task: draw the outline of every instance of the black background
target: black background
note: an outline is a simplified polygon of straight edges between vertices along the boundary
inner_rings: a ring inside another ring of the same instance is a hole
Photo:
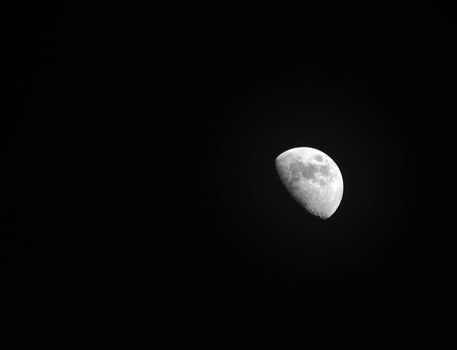
[[[60,299],[77,292],[76,305],[84,298],[105,304],[118,292],[128,304],[140,294],[165,290],[165,297],[153,301],[183,319],[203,318],[216,321],[275,317],[309,319],[341,315],[416,319],[445,312],[450,290],[451,232],[443,221],[452,214],[452,137],[454,64],[453,41],[455,26],[445,8],[345,8],[319,9],[209,8],[181,7],[170,12],[158,10],[159,20],[143,11],[121,9],[80,14],[68,9],[44,10],[24,16],[15,28],[13,57],[16,76],[14,116],[2,122],[2,153],[9,165],[16,164],[17,175],[5,175],[18,185],[2,201],[2,273],[13,276],[22,297],[30,301],[29,289],[37,290],[31,301],[39,300],[37,295]],[[274,160],[280,153],[294,147],[314,147],[328,154],[338,164],[344,179],[344,195],[338,211],[327,221],[313,218],[291,200],[275,173]],[[166,281],[157,281],[157,268]],[[3,228],[14,223],[13,233]]]
[[[174,298],[183,313],[210,315],[213,319],[287,319],[291,317],[310,320],[317,315],[380,320],[406,317],[411,320],[441,313],[446,304],[448,265],[444,242],[451,238],[443,220],[449,209],[449,187],[446,179],[449,145],[448,132],[452,124],[452,65],[451,34],[455,29],[443,9],[395,9],[348,11],[312,19],[314,11],[305,12],[304,17],[256,16],[231,21],[229,15],[219,24],[191,22],[173,53],[179,73],[171,120],[170,184],[174,200],[170,217],[175,253]],[[341,169],[345,184],[343,200],[337,212],[325,222],[311,217],[292,201],[275,173],[274,160],[281,152],[294,147],[315,147],[330,155]]]

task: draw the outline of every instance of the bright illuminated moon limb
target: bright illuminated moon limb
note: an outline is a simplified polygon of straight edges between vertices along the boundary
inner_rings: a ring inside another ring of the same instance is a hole
[[[276,169],[282,182],[294,199],[310,213],[324,219],[328,218],[335,213],[340,204],[343,194],[343,180],[341,172],[335,162],[325,153],[316,149],[308,147],[301,147],[288,150],[279,155],[276,159]]]

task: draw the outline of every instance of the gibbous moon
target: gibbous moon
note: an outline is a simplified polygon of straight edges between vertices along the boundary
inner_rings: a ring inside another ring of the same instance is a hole
[[[307,147],[301,147],[288,150],[279,155],[276,159],[276,169],[282,182],[293,198],[311,214],[319,217],[325,219],[329,218],[338,208],[343,196],[343,180],[341,172],[335,162],[326,154],[316,149]]]

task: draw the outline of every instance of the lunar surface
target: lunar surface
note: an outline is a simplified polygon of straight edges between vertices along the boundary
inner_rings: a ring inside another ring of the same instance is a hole
[[[311,214],[319,217],[325,219],[329,218],[338,208],[343,196],[343,180],[341,172],[335,162],[326,154],[316,149],[307,147],[301,147],[288,150],[279,155],[276,159],[276,169],[282,182],[293,198]]]

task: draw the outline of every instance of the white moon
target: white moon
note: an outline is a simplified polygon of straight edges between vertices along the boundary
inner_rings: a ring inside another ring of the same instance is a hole
[[[326,154],[316,149],[307,147],[301,147],[288,150],[279,155],[276,159],[276,169],[282,182],[294,199],[306,209],[310,213],[324,219],[329,218],[338,208],[343,196],[343,180],[341,172],[335,162]]]

